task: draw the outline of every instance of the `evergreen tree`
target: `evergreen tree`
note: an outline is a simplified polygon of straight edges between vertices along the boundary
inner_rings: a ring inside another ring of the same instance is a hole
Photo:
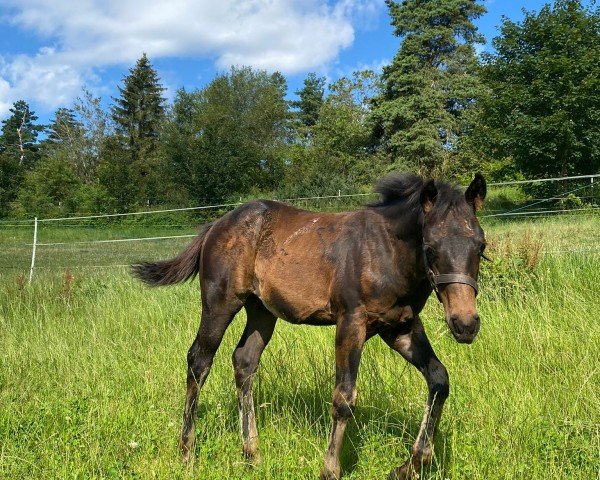
[[[155,147],[165,110],[164,104],[165,100],[162,96],[164,89],[159,81],[158,75],[150,63],[145,52],[123,81],[124,87],[119,87],[120,98],[114,98],[115,104],[112,109],[113,118],[119,132],[127,137],[133,160],[137,160],[141,150]]]
[[[8,213],[10,203],[15,199],[25,176],[26,171],[33,168],[39,158],[37,139],[39,132],[43,131],[44,127],[35,123],[37,117],[24,100],[18,100],[10,110],[11,116],[2,121],[2,126],[0,136],[0,217]]]
[[[36,125],[35,122],[38,118],[25,101],[21,100],[15,102],[10,110],[11,116],[2,122],[2,127],[0,137],[0,153],[2,153],[18,159],[19,165],[28,168],[32,168],[35,164],[39,157],[37,139],[38,134],[44,130],[43,125]]]
[[[444,162],[465,130],[464,111],[474,104],[480,88],[476,73],[477,61],[473,44],[483,42],[483,37],[478,33],[473,21],[485,13],[485,8],[475,0],[405,0],[400,3],[392,0],[386,0],[396,35],[404,40],[391,65],[384,68],[383,77],[384,86],[383,93],[374,101],[374,117],[376,124],[376,133],[386,151],[392,156],[394,167],[418,169],[429,172],[435,168],[441,171]]]
[[[59,145],[72,144],[78,141],[81,136],[82,124],[77,119],[74,110],[62,107],[56,110],[53,121],[47,128],[48,135],[44,146],[48,148],[49,144],[54,146]]]
[[[485,63],[482,69],[482,78],[490,93],[481,100],[479,123],[472,140],[479,139],[479,151],[484,152],[500,164],[505,164],[504,159],[509,159],[516,169],[530,178],[598,173],[600,166],[600,28],[600,11],[583,8],[581,0],[557,0],[553,6],[546,5],[537,13],[527,11],[522,22],[516,23],[504,18],[500,35],[492,41],[496,52],[484,57]]]
[[[136,179],[140,184],[140,200],[155,200],[157,186],[160,182],[157,171],[158,165],[156,154],[160,129],[165,116],[165,99],[161,96],[164,89],[160,83],[157,73],[144,53],[123,81],[124,87],[119,87],[120,97],[114,99],[115,103],[112,109],[112,116],[119,134],[123,136],[126,140],[132,166],[137,173]]]
[[[319,112],[324,101],[324,97],[325,77],[318,77],[315,73],[311,72],[303,82],[303,87],[294,93],[299,96],[299,100],[291,101],[291,106],[298,109],[298,118],[303,125],[310,128],[316,124],[319,116]]]

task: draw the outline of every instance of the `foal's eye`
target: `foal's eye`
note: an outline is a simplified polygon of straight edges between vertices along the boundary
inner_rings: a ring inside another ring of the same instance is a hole
[[[431,246],[427,245],[425,248],[425,253],[427,257],[428,262],[430,263],[434,263],[434,262],[437,258],[437,254],[435,250]]]

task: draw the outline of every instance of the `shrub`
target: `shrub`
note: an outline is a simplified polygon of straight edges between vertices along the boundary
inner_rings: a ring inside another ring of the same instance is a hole
[[[489,240],[486,255],[490,258],[489,262],[483,261],[481,267],[481,283],[486,285],[489,295],[493,295],[499,298],[505,298],[510,295],[525,294],[536,278],[543,247],[543,243],[540,238],[528,232],[516,239],[511,233],[490,242]]]

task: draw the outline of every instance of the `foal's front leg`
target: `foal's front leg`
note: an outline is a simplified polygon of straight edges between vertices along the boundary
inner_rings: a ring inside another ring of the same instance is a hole
[[[426,335],[419,317],[415,316],[413,320],[413,325],[409,332],[386,332],[380,334],[386,343],[393,349],[399,352],[405,359],[416,367],[425,377],[429,392],[424,415],[417,438],[412,448],[412,455],[405,463],[391,472],[388,480],[403,480],[415,478],[421,469],[422,465],[431,461],[433,444],[433,439],[437,425],[440,419],[444,402],[449,395],[449,383],[447,371],[435,354]]]
[[[345,429],[350,418],[352,417],[356,399],[356,382],[361,354],[366,334],[366,318],[363,313],[357,311],[345,315],[337,325],[335,354],[336,362],[336,386],[334,391],[332,411],[333,421],[330,437],[330,441],[320,476],[321,480],[330,480],[339,479],[341,470],[339,458]]]

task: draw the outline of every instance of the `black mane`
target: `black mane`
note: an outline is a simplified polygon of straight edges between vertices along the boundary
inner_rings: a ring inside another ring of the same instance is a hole
[[[374,192],[381,194],[381,199],[370,204],[369,208],[373,209],[387,218],[396,226],[397,233],[404,232],[409,235],[414,233],[414,226],[421,230],[422,225],[423,213],[420,199],[421,193],[426,180],[418,175],[410,173],[393,173],[383,178],[375,185]],[[463,192],[458,187],[445,182],[436,180],[435,185],[438,191],[435,203],[431,214],[436,216],[444,213],[451,208],[462,208],[467,206]]]

